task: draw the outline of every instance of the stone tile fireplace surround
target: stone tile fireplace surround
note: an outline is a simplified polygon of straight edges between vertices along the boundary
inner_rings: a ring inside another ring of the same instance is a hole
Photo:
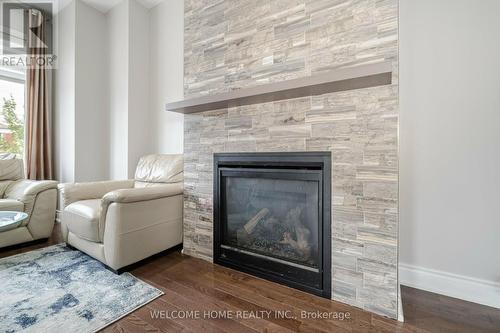
[[[213,154],[223,152],[279,152],[332,151],[332,299],[395,318],[397,314],[398,144],[398,82],[397,78],[398,0],[279,0],[275,1],[217,0],[185,0],[185,98],[230,91],[260,84],[302,77],[341,67],[388,61],[393,63],[393,77],[390,85],[208,111],[186,115],[184,119],[185,189],[184,218],[184,253],[211,261],[213,233]]]

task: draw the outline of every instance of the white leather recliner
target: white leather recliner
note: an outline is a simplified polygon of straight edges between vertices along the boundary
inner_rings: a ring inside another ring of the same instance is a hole
[[[28,218],[23,221],[17,228],[5,231],[0,233],[0,248],[17,244],[48,238],[51,234],[54,226],[57,200],[57,181],[42,181],[28,180],[24,179],[24,167],[22,159],[11,159],[7,160],[0,160],[0,211],[16,211],[28,213]]]
[[[183,155],[149,155],[140,159],[136,171],[134,180],[106,181],[84,183],[64,184],[59,185],[61,205],[63,210],[62,217],[62,227],[63,237],[67,244],[82,251],[103,263],[115,271],[120,272],[122,268],[182,243],[183,189]]]

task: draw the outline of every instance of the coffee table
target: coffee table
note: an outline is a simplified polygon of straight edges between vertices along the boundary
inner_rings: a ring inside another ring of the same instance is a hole
[[[22,222],[24,220],[28,217],[28,214],[24,213],[25,212],[9,211],[0,211],[0,232],[1,232],[17,228]]]

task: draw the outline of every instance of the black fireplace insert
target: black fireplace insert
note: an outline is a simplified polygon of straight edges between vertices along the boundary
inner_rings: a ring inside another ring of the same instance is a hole
[[[331,152],[295,152],[293,153],[223,153],[214,155],[214,262],[232,268],[328,298],[331,296]]]

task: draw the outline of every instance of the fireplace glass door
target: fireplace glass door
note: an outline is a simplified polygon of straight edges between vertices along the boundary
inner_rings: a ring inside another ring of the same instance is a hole
[[[328,298],[331,298],[331,225],[330,216],[331,156],[329,152],[296,152],[294,153],[227,153],[214,155],[214,262],[232,268]]]
[[[263,257],[270,260],[317,270],[319,266],[318,260],[320,215],[320,190],[319,181],[314,173],[306,174],[305,180],[297,180],[297,173],[288,171],[279,173],[257,171],[248,173],[248,169],[244,176],[223,172],[223,177],[225,212],[225,220],[222,245],[245,253]],[[299,177],[303,176],[302,172]]]

